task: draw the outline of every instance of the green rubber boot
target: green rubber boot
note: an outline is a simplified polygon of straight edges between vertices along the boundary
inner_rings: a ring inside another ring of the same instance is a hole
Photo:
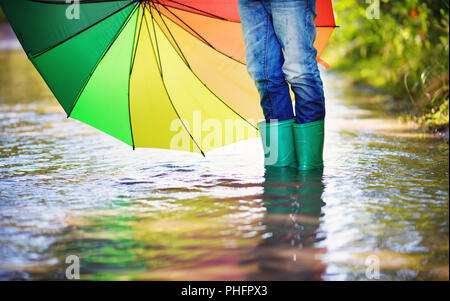
[[[264,166],[285,167],[295,167],[297,166],[294,142],[293,129],[294,119],[284,121],[267,123],[263,122],[258,123],[258,127],[261,136],[264,152]]]
[[[324,135],[324,120],[303,124],[295,124],[293,125],[295,141],[295,145],[298,164],[297,168],[302,171],[311,170],[321,168],[324,166],[323,161]]]

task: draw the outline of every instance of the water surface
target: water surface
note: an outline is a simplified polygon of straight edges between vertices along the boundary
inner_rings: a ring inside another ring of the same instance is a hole
[[[301,174],[291,169],[263,169],[261,144],[256,139],[207,154],[206,159],[196,154],[156,150],[132,150],[124,144],[77,121],[68,119],[21,51],[2,51],[0,55],[0,280],[65,279],[66,257],[74,254],[81,259],[81,279],[115,280],[366,280],[366,265],[374,258],[380,261],[380,280],[413,280],[448,279],[449,203],[448,144],[443,140],[422,133],[411,126],[385,116],[376,95],[349,88],[335,76],[324,74],[327,97],[327,121],[324,171]]]

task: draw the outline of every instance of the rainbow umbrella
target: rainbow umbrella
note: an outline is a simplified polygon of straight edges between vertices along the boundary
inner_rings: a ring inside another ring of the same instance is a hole
[[[237,0],[162,0],[148,1],[126,0],[81,0],[77,1],[55,0],[0,0],[0,5],[29,58],[41,75],[69,117],[76,119],[94,127],[134,147],[169,149],[202,153],[226,145],[258,136],[256,123],[263,118],[258,93],[246,70],[244,44],[239,20]],[[318,0],[318,17],[316,21],[318,32],[316,44],[319,58],[335,27],[331,0]]]

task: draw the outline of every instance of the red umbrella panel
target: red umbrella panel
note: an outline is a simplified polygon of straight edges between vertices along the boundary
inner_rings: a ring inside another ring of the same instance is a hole
[[[238,0],[180,0],[176,1],[168,0],[159,0],[157,5],[159,10],[167,17],[206,43],[219,51],[240,62],[245,63],[245,53],[238,9]],[[318,16],[315,21],[317,29],[317,35],[315,45],[318,52],[318,58],[319,62],[324,63],[320,58],[325,48],[327,43],[336,27],[332,4],[332,0],[317,0],[316,4]]]

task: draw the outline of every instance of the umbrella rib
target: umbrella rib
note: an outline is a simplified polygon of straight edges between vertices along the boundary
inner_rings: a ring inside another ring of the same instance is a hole
[[[122,25],[117,33],[113,39],[109,44],[107,48],[98,61],[91,73],[90,73],[88,78],[84,84],[75,101],[67,117],[69,119],[79,99],[83,93],[90,80],[100,64],[111,48],[112,46],[115,42],[131,19],[131,18],[135,12],[136,8],[140,6],[136,6],[131,12],[125,21]]]
[[[245,118],[239,113],[229,105],[223,100],[205,84],[194,71],[187,63],[186,65],[191,72],[204,87],[211,93],[223,104],[234,113],[244,121],[250,125],[254,128],[257,129],[257,127],[256,127],[252,124]],[[173,38],[175,41],[175,39],[171,33],[170,29],[167,26],[167,29]],[[180,48],[180,52],[181,52],[183,57],[185,56]],[[167,24],[164,22],[163,20],[164,24]]]
[[[182,3],[176,1],[170,0],[168,0],[168,2],[172,2],[174,3],[188,8],[201,13],[208,17],[218,19],[227,21],[232,22],[239,23],[239,22],[227,19],[214,14],[208,12]],[[173,7],[172,5],[171,7]]]
[[[157,40],[154,42],[156,43],[157,57],[157,63],[160,74],[162,79],[164,79],[164,75],[163,74],[161,58],[159,50],[159,45],[157,41]],[[157,39],[156,35],[156,31],[154,26],[153,25],[153,17],[151,14],[152,19],[152,23],[153,33],[155,37],[156,40]],[[145,15],[144,13],[144,15],[147,27],[148,28],[149,28],[148,20],[147,19]],[[150,34],[149,29],[148,30],[148,32],[149,36],[151,42],[152,40]],[[153,43],[152,44],[153,46]]]
[[[29,2],[33,2],[45,4],[66,5],[69,4],[66,0],[62,0],[61,2],[56,1],[42,0],[28,0]],[[100,3],[107,2],[115,2],[118,0],[79,0],[79,3],[82,4]],[[132,1],[134,0],[129,0]],[[126,0],[122,0],[124,1]]]
[[[138,3],[139,0],[133,0],[133,1],[121,8],[89,26],[78,32],[67,38],[62,41],[59,42],[54,45],[50,46],[47,48],[36,53],[37,54],[32,54],[30,50],[26,53],[31,56],[31,57],[35,59],[49,51],[72,39],[102,22],[120,12],[125,9],[131,5]],[[57,4],[59,3],[53,2],[51,2]],[[103,2],[107,2],[105,1],[100,1]]]
[[[165,27],[169,33],[175,44],[187,66],[190,68],[190,65],[182,50],[172,33],[167,25],[158,9],[154,6],[155,9],[163,23]]]
[[[137,42],[133,50],[132,67],[131,65],[130,75],[130,77],[132,73],[134,68],[135,60],[137,52],[137,49],[138,47],[141,34],[144,17],[145,9],[143,9],[143,10],[139,26],[139,30],[136,41],[138,41]]]
[[[162,65],[160,70],[159,68],[162,83],[167,96],[172,107],[174,111],[184,128],[185,129],[196,146],[200,151],[204,158],[205,154],[186,126],[178,112],[172,100],[166,85],[164,79],[162,71]],[[146,14],[144,14],[145,21],[147,26],[146,26],[149,37],[151,44],[154,56],[157,61],[161,62],[161,60],[159,52],[159,48],[157,39],[156,32],[153,21],[153,17],[151,14],[152,18],[152,23],[153,29],[155,36],[155,42],[157,50],[157,52],[155,52],[155,48],[153,44],[152,39],[149,28],[149,25],[147,19]]]
[[[164,5],[160,4],[162,6],[171,14],[181,22],[187,27],[195,33],[194,37],[195,37],[213,49],[217,52],[241,64],[246,65],[243,62],[221,51],[216,48],[203,37],[203,36],[190,26],[176,14],[168,7]],[[188,32],[186,29],[180,26],[182,29]],[[230,22],[232,21],[227,21]]]
[[[136,22],[136,26],[135,26],[133,42],[131,58],[130,59],[130,68],[128,80],[128,103],[129,117],[131,136],[133,150],[135,150],[135,146],[133,130],[131,112],[131,98],[130,94],[131,76],[132,71],[134,64],[135,57],[137,50],[137,49],[139,42],[139,38],[141,30],[142,24],[142,18],[139,27],[139,33],[137,41],[136,39],[136,35],[138,24],[137,20]]]
[[[206,44],[212,47],[213,47],[205,38],[194,29],[190,26],[183,20],[174,13],[166,6],[165,6],[158,0],[156,0],[160,6],[161,5],[164,8],[170,13],[187,27],[191,30]],[[157,11],[159,12],[158,8]]]

